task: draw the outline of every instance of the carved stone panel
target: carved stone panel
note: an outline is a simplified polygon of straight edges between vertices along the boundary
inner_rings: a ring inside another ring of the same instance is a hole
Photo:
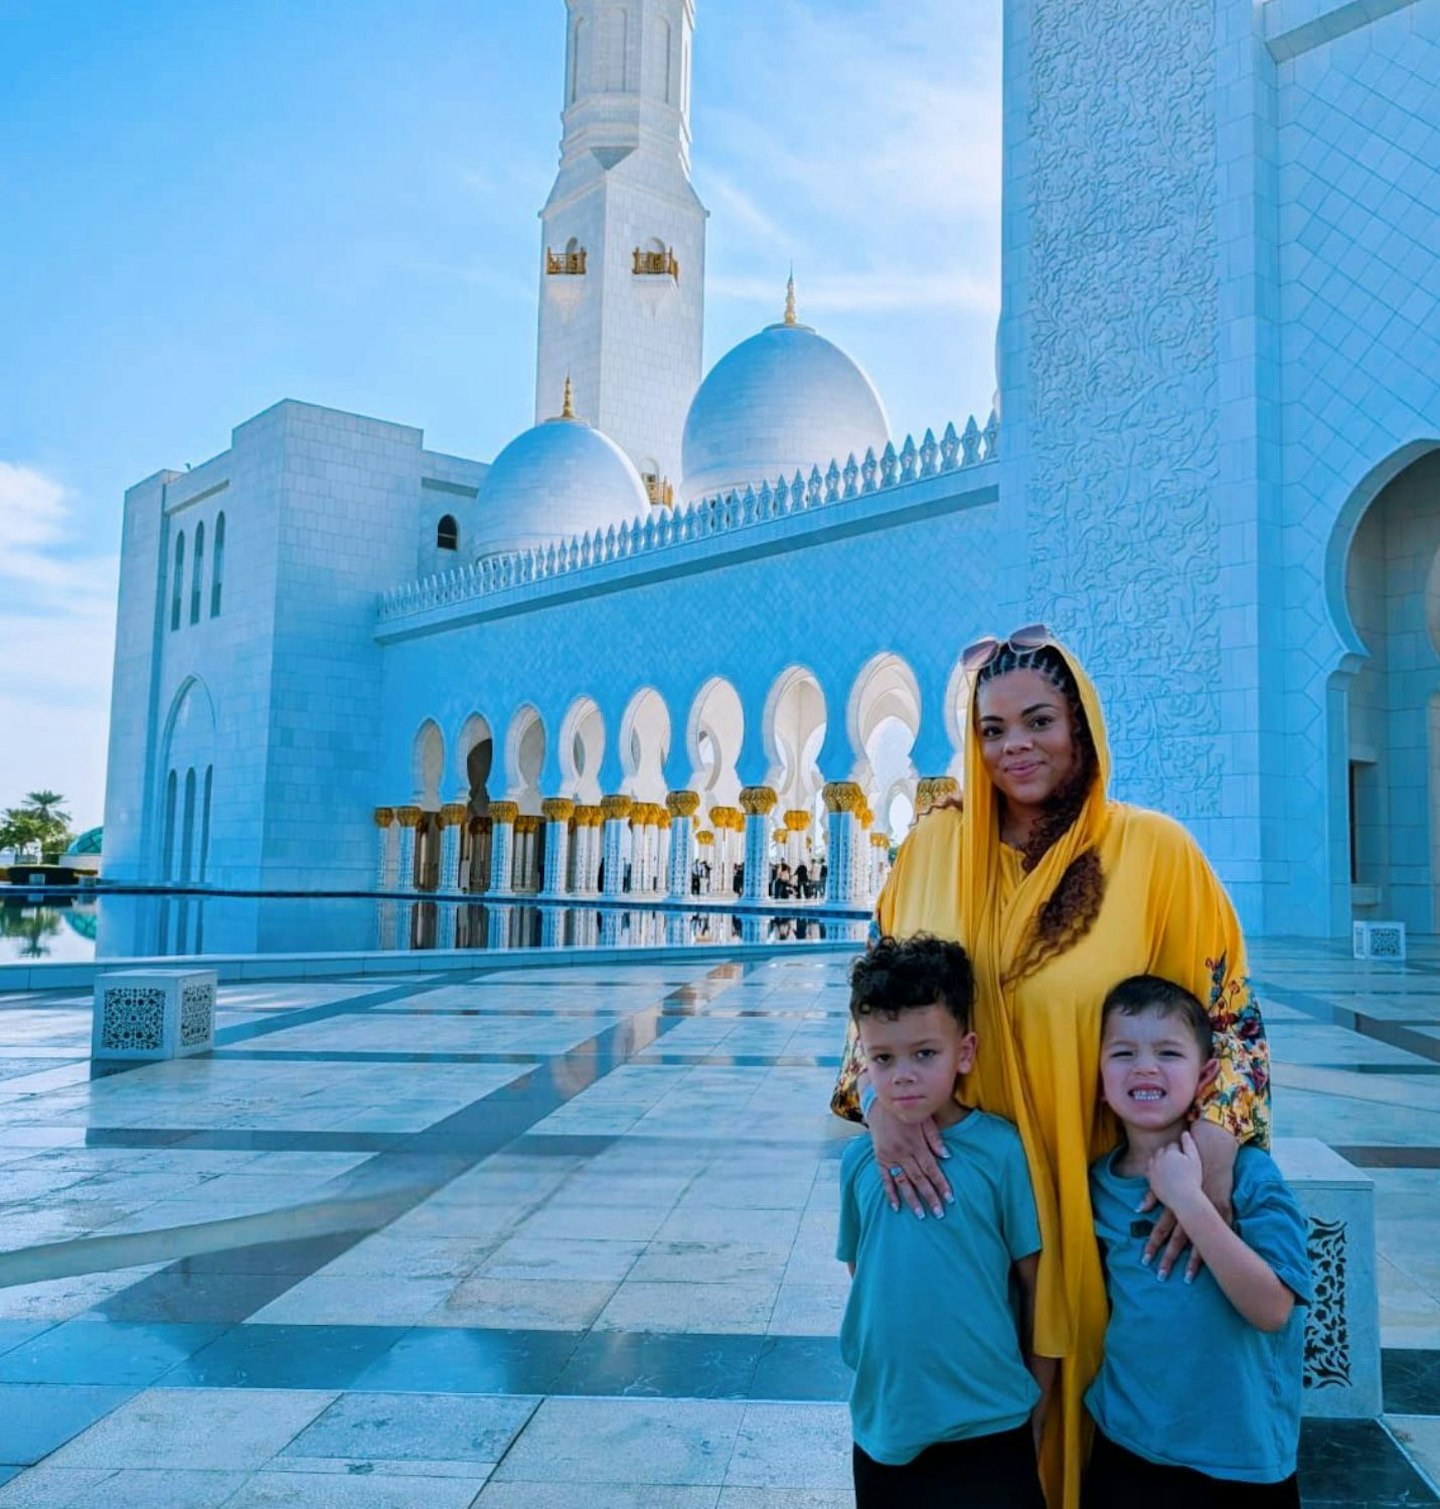
[[[1028,368],[1030,459],[1027,498],[1031,601],[1035,612],[1075,642],[1100,673],[1107,699],[1119,795],[1192,819],[1219,813],[1220,643],[1218,477],[1218,307],[1213,5],[1187,0],[1034,0],[1032,55]]]

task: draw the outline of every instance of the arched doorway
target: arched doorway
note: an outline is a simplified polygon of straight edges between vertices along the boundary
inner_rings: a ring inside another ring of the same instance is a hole
[[[1347,681],[1345,769],[1352,911],[1356,920],[1399,919],[1415,932],[1440,931],[1436,892],[1440,871],[1440,451],[1432,451],[1411,462],[1379,491],[1356,527],[1346,559],[1345,600],[1354,634],[1366,653]]]

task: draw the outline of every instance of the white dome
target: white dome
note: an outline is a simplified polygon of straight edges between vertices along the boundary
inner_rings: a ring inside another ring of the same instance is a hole
[[[700,386],[688,414],[682,441],[683,500],[687,502],[793,475],[798,469],[807,479],[814,465],[824,472],[833,458],[843,467],[851,452],[860,460],[871,446],[880,455],[891,436],[881,397],[864,371],[838,347],[806,326],[788,321],[770,326],[739,345],[719,361]]]
[[[638,470],[617,444],[582,420],[563,417],[546,421],[522,433],[500,452],[479,490],[475,539],[475,557],[534,548],[642,517],[650,512],[650,500]]]

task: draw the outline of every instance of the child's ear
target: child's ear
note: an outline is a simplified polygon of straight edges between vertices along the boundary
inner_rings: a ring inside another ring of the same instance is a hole
[[[973,1069],[978,1041],[976,1034],[972,1029],[962,1037],[958,1051],[958,1068],[960,1073],[968,1073]]]
[[[1196,1098],[1197,1103],[1201,1101],[1206,1097],[1218,1078],[1219,1072],[1219,1063],[1217,1058],[1212,1057],[1203,1064],[1197,1087]]]

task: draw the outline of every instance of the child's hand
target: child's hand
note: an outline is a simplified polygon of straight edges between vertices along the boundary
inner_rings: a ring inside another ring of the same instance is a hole
[[[1196,1199],[1205,1199],[1203,1184],[1204,1167],[1197,1147],[1189,1131],[1183,1131],[1179,1144],[1172,1144],[1159,1150],[1151,1157],[1146,1171],[1151,1189],[1164,1206],[1179,1217],[1186,1208],[1193,1208]]]

